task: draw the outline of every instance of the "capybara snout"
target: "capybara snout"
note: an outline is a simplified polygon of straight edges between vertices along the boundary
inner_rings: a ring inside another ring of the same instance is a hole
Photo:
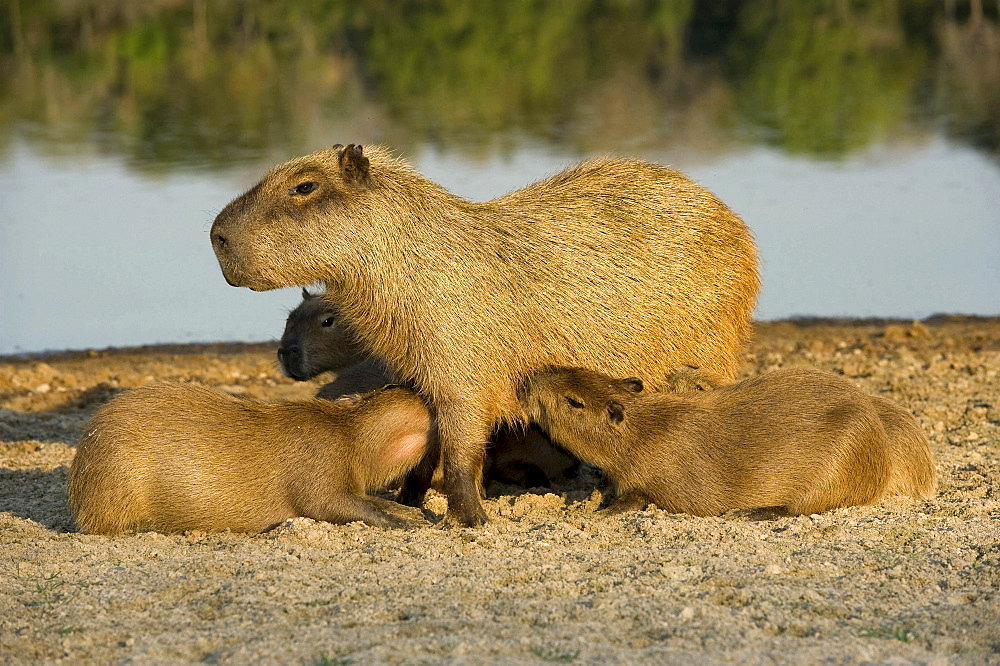
[[[395,387],[340,402],[327,400],[267,401],[239,398],[202,385],[165,382],[123,392],[98,410],[89,423],[71,467],[68,488],[70,509],[81,531],[111,535],[146,530],[173,532],[198,529],[258,532],[289,518],[301,516],[338,523],[360,520],[381,527],[400,527],[409,523],[392,512],[393,503],[366,496],[399,480],[425,456],[433,436],[431,414],[422,399],[410,390]]]

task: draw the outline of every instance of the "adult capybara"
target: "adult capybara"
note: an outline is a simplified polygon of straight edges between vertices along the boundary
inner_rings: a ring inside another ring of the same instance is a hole
[[[382,527],[406,526],[407,522],[385,510],[392,503],[365,495],[371,490],[384,488],[414,467],[426,452],[431,431],[431,415],[423,400],[412,391],[395,387],[343,402],[316,399],[272,402],[241,398],[199,384],[159,383],[127,391],[100,408],[90,421],[70,469],[68,492],[70,509],[81,531],[113,535],[139,531],[231,530],[256,533],[291,517],[303,516],[335,523],[359,521]]]
[[[494,423],[521,419],[515,388],[529,372],[550,365],[589,367],[615,376],[636,375],[656,390],[670,370],[689,363],[732,380],[751,325],[750,317],[759,285],[755,245],[745,224],[715,196],[676,170],[636,159],[606,158],[589,160],[542,181],[487,202],[475,203],[445,191],[379,146],[366,151],[354,144],[319,151],[272,168],[257,185],[228,204],[213,222],[210,238],[227,282],[259,290],[322,282],[367,351],[384,359],[397,376],[412,380],[434,411],[441,443],[449,524],[474,525],[486,520],[475,484]],[[433,469],[423,463],[401,497],[410,502],[420,497]]]
[[[642,508],[651,503],[665,510],[710,516],[734,509],[780,507],[790,514],[810,514],[837,507],[870,504],[891,492],[925,498],[933,494],[935,473],[926,439],[918,456],[911,453],[911,445],[891,441],[881,418],[882,406],[839,375],[808,369],[782,369],[712,390],[694,390],[681,393],[643,393],[638,379],[617,380],[591,370],[558,367],[533,374],[518,391],[525,411],[556,441],[581,458],[602,468],[614,481],[621,496],[612,509]]]
[[[277,353],[279,363],[285,375],[304,382],[324,372],[336,372],[337,378],[321,387],[317,394],[318,398],[333,399],[349,394],[366,393],[399,381],[379,358],[367,356],[357,343],[352,330],[342,320],[336,307],[326,300],[303,289],[303,300],[289,313]],[[484,469],[484,479],[530,487],[543,487],[574,477],[579,469],[579,461],[559,447],[554,445],[538,430],[502,426],[492,435]],[[435,470],[434,486],[440,489],[439,471]]]

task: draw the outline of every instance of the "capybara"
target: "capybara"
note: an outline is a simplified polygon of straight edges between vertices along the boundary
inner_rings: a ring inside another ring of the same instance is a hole
[[[528,373],[549,365],[588,367],[614,376],[635,375],[657,390],[670,370],[687,363],[732,380],[750,325],[759,282],[755,244],[744,222],[714,195],[676,170],[632,158],[591,159],[546,179],[487,202],[476,203],[449,193],[382,148],[338,145],[274,166],[257,185],[230,202],[215,219],[209,236],[227,282],[259,291],[320,282],[368,352],[381,357],[400,378],[411,380],[432,407],[438,427],[448,502],[447,524],[476,525],[486,520],[476,485],[489,437],[496,423],[522,419],[515,389]],[[410,503],[422,496],[434,467],[422,463],[400,497]]]
[[[371,392],[387,384],[401,383],[381,360],[368,355],[357,341],[353,332],[330,301],[303,288],[303,300],[289,313],[277,352],[279,365],[286,376],[299,381],[306,381],[326,372],[337,372],[337,378],[321,388],[317,397],[331,399],[345,395]]]
[[[343,322],[335,306],[303,288],[303,300],[289,313],[277,353],[280,366],[287,376],[301,381],[308,380],[324,372],[336,372],[336,378],[319,389],[317,398],[334,399],[346,395],[369,392],[399,381],[378,357],[366,357],[349,326]],[[575,476],[579,468],[578,460],[559,447],[554,445],[538,430],[531,428],[526,430],[505,425],[500,427],[491,438],[484,470],[484,481],[490,480],[527,487],[548,487],[551,483],[567,480]],[[440,489],[440,471],[436,469],[434,486]]]
[[[719,388],[678,393],[645,393],[636,379],[618,380],[587,369],[554,368],[533,374],[518,391],[525,410],[552,438],[583,459],[603,469],[615,483],[621,496],[611,510],[645,507],[650,502],[665,510],[703,516],[738,509],[780,507],[790,514],[810,514],[837,507],[872,504],[890,492],[924,498],[933,495],[935,473],[928,446],[914,418],[902,410],[893,410],[894,423],[909,419],[907,444],[889,440],[900,431],[893,425],[887,429],[882,420],[883,406],[838,375],[811,369],[782,369]]]
[[[886,495],[913,494],[915,488],[917,497],[929,497],[935,491],[937,474],[927,439],[917,420],[911,413],[895,402],[879,396],[869,396],[886,431],[888,444],[892,452],[890,456],[891,468],[890,480]],[[676,370],[667,376],[666,385],[668,390],[679,392],[694,390],[709,390],[728,383],[696,367],[687,366]]]
[[[357,342],[352,332],[333,304],[302,288],[303,301],[289,312],[277,352],[278,363],[283,373],[290,378],[303,382],[326,371],[338,371],[364,362],[368,355]],[[367,390],[355,391],[344,391],[344,393],[363,393]],[[394,383],[390,380],[383,383]]]
[[[431,431],[431,415],[423,400],[411,390],[392,388],[341,402],[316,399],[270,402],[237,397],[203,385],[164,382],[133,389],[119,395],[100,408],[88,424],[71,467],[68,488],[70,509],[81,531],[112,535],[141,531],[225,530],[256,533],[292,517],[302,516],[337,523],[360,521],[383,527],[403,527],[409,523],[384,509],[394,503],[366,496],[369,491],[386,487],[412,469],[426,452]]]
[[[887,495],[912,495],[916,497],[927,498],[933,496],[936,487],[937,473],[927,438],[916,418],[907,410],[889,399],[878,396],[869,396],[886,431],[891,452],[891,470],[889,483],[886,491]]]

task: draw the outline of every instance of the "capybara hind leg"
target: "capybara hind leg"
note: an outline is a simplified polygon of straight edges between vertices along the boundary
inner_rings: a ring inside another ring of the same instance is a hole
[[[402,504],[413,507],[422,507],[427,491],[431,486],[434,468],[432,466],[428,474],[426,467],[423,462],[418,467],[411,471],[405,479],[398,495],[398,501]]]
[[[432,486],[434,474],[439,464],[441,457],[440,441],[435,425],[431,434],[428,439],[426,453],[421,461],[405,478],[397,498],[400,503],[412,507],[421,507],[428,489]]]
[[[829,492],[813,492],[807,496],[788,503],[784,507],[788,515],[814,515],[835,508],[846,506],[869,504],[869,501],[849,501],[841,494],[837,494]]]
[[[344,494],[338,497],[327,505],[324,509],[308,517],[337,524],[344,524],[352,522],[361,521],[373,526],[385,528],[400,528],[419,527],[421,523],[396,516],[385,510],[379,503],[386,501],[372,498]]]

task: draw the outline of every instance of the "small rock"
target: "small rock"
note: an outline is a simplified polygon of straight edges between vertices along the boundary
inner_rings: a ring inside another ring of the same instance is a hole
[[[50,384],[44,383],[39,385],[34,388],[34,392],[44,394],[50,392],[51,388]]]

